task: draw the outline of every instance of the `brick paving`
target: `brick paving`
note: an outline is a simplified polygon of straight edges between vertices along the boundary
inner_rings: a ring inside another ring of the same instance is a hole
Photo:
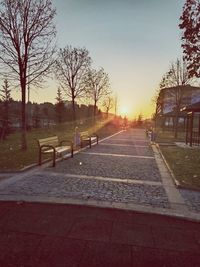
[[[80,153],[73,158],[75,159],[70,159],[65,162],[64,161],[57,165],[54,170],[49,169],[50,172],[76,174],[80,175],[80,174],[92,176],[99,176],[116,178],[127,179],[137,179],[157,181],[161,180],[159,171],[156,164],[155,160],[150,159],[132,158],[123,157],[105,156],[100,155],[96,154],[82,154]],[[93,153],[97,152],[95,146],[91,151],[87,151]]]
[[[100,179],[96,179],[93,177],[87,179],[72,177],[69,178],[67,174],[66,175],[58,174],[54,175],[47,173],[40,173],[32,175],[30,178],[19,181],[14,185],[7,186],[6,190],[0,190],[1,195],[8,194],[14,195],[18,194],[25,196],[33,195],[34,196],[44,196],[60,198],[67,198],[67,197],[79,199],[89,199],[105,201],[111,201],[116,202],[144,204],[151,205],[154,207],[169,207],[169,203],[166,194],[164,190],[161,186],[141,184],[135,184],[129,183],[108,181]]]
[[[189,190],[183,189],[181,189],[179,190],[183,198],[184,198],[187,205],[187,206],[191,211],[200,213],[200,192],[198,191]]]
[[[0,183],[0,197],[11,199],[27,199],[31,196],[31,200],[41,198],[51,199],[55,198],[57,202],[69,199],[93,201],[99,201],[109,203],[129,204],[129,206],[140,205],[141,207],[159,208],[169,210],[177,210],[177,213],[184,212],[184,216],[188,212],[200,213],[200,193],[176,189],[166,168],[156,148],[152,149],[151,145],[145,134],[143,129],[129,129],[131,130],[121,132],[111,137],[101,141],[98,145],[80,152],[72,158],[58,162],[55,168],[52,167],[40,169],[31,173],[27,172],[21,177],[8,181]]]
[[[161,184],[161,176],[157,164],[155,160],[153,151],[144,133],[144,130],[129,130],[118,134],[101,142],[98,146],[94,146],[90,149],[85,150],[79,153],[72,158],[59,162],[55,168],[49,168],[45,170],[33,173],[30,178],[28,173],[24,178],[3,187],[0,186],[0,195],[16,195],[50,197],[63,198],[85,199],[121,203],[128,203],[144,205],[163,208],[170,208],[170,204],[164,188]],[[94,178],[92,179],[86,179],[80,176],[86,176]],[[103,180],[97,178],[98,177],[107,178]],[[134,185],[128,181],[135,181]],[[111,179],[119,179],[117,182]],[[132,145],[126,146],[128,142]],[[136,144],[135,141],[140,143],[140,145]],[[112,145],[112,140],[116,143]],[[109,143],[111,145],[104,145]],[[72,174],[76,176],[71,177]],[[147,185],[145,182],[149,182]],[[158,182],[157,184],[152,182]]]

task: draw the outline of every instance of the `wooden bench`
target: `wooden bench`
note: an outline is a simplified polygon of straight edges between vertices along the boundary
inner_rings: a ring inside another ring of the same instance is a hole
[[[94,133],[90,135],[87,131],[84,132],[80,132],[81,146],[82,149],[84,143],[90,144],[89,145],[90,149],[92,147],[92,143],[95,143],[95,141],[98,145],[98,139],[99,139],[97,134]]]
[[[71,141],[65,140],[59,141],[58,137],[56,136],[52,136],[54,137],[50,137],[36,140],[38,141],[39,151],[39,165],[43,164],[42,163],[42,154],[52,154],[53,158],[53,167],[55,166],[56,156],[63,156],[61,155],[67,152],[71,152],[71,157],[73,157],[73,144]],[[63,145],[64,143],[68,143],[70,145]]]

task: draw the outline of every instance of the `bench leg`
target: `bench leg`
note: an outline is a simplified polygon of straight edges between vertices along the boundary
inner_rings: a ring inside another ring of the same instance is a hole
[[[42,154],[41,156],[42,152],[41,154],[41,149],[39,149],[39,160],[38,164],[41,165],[42,163]]]
[[[71,158],[73,158],[73,145],[71,148]]]
[[[90,137],[89,144],[90,149],[92,146],[92,142]]]
[[[55,167],[56,155],[55,150],[53,153],[53,165],[51,166]]]

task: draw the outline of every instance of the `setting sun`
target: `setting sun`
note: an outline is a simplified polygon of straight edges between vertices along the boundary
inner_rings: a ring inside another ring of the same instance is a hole
[[[127,107],[124,106],[120,108],[119,112],[121,116],[128,116],[129,115],[129,111],[128,107]]]

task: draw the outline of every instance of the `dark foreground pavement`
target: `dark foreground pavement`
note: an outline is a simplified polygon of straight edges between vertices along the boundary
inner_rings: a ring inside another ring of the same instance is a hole
[[[83,267],[114,267],[153,266],[157,267],[162,266],[183,266],[187,267],[192,266],[200,266],[200,223],[192,222],[175,218],[158,215],[139,213],[130,211],[73,205],[30,203],[18,202],[1,202],[0,203],[0,267],[39,266],[67,266],[72,267],[76,266]]]

